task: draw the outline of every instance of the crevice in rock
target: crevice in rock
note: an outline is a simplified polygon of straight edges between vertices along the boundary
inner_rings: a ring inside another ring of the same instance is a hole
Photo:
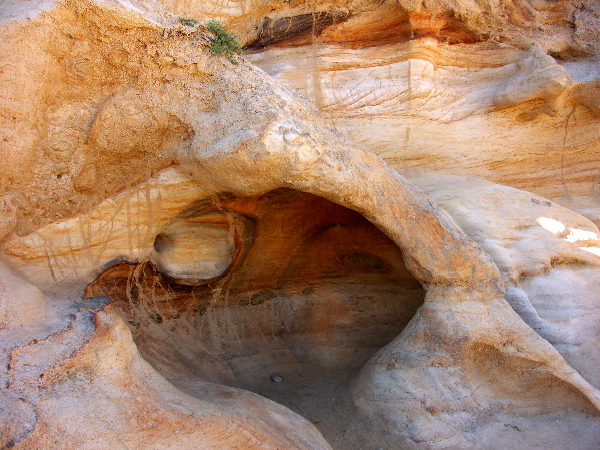
[[[346,395],[347,386],[370,357],[400,334],[423,302],[425,291],[405,267],[401,250],[384,234],[358,213],[319,197],[283,188],[255,198],[224,199],[198,212],[192,219],[199,226],[207,226],[201,217],[215,218],[215,211],[226,212],[231,219],[228,237],[236,246],[230,267],[219,277],[187,284],[161,272],[155,263],[121,263],[108,269],[86,288],[86,296],[111,296],[129,325],[142,356],[182,391],[200,397],[206,381],[250,390],[286,406],[312,421],[332,444],[348,439],[346,427],[355,417],[354,407]],[[170,249],[172,255],[189,256],[194,252],[174,251],[164,243],[168,228],[182,230],[175,220],[162,234],[157,245],[158,250]],[[185,238],[170,242],[185,246]],[[241,218],[252,226],[239,226]],[[197,254],[208,254],[204,248]],[[218,226],[227,227],[222,220]]]
[[[255,37],[245,44],[245,49],[254,52],[259,52],[266,47],[301,46],[316,44],[334,44],[347,46],[353,48],[373,47],[387,44],[408,42],[414,39],[428,37],[450,44],[470,44],[480,42],[485,38],[451,14],[433,14],[426,12],[409,12],[400,6],[387,4],[370,11],[328,11],[324,10],[271,19],[266,17],[262,20]]]
[[[275,19],[265,17],[262,22],[256,38],[244,47],[248,49],[260,49],[266,46],[284,42],[288,45],[295,40],[306,38],[309,35],[319,34],[323,29],[332,24],[346,21],[350,16],[350,12],[336,11],[318,11],[318,12],[302,14]]]

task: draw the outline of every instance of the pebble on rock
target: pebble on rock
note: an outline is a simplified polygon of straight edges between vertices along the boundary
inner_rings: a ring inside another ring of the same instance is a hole
[[[276,382],[274,383],[279,383],[283,381],[283,377],[281,375],[277,374],[272,374],[271,377],[271,381]]]

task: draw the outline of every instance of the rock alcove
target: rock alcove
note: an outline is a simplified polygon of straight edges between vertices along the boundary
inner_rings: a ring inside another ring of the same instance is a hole
[[[145,359],[181,390],[197,396],[199,383],[206,381],[250,390],[285,405],[317,424],[324,434],[344,433],[341,416],[348,415],[352,407],[347,398],[347,385],[371,356],[400,334],[424,300],[425,291],[406,268],[401,251],[396,244],[360,214],[317,196],[288,189],[280,189],[257,197],[222,199],[216,203],[199,202],[166,225],[157,236],[152,261],[138,264],[120,263],[106,270],[85,289],[86,296],[111,296],[129,325],[137,345]]]

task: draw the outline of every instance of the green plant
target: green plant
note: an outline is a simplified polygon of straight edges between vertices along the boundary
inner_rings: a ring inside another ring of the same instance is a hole
[[[178,16],[178,20],[183,24],[187,26],[194,27],[197,25],[198,21],[197,19],[190,18],[183,16]]]
[[[211,45],[210,52],[212,56],[224,54],[231,63],[236,65],[240,63],[234,58],[234,54],[241,54],[243,51],[238,41],[238,36],[227,32],[225,28],[216,20],[212,20],[207,23],[207,30],[214,34],[214,37],[210,39]]]

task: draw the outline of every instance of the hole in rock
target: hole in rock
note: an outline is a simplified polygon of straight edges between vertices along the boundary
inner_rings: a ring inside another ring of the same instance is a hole
[[[405,267],[401,251],[393,242],[360,214],[316,196],[286,189],[274,191],[256,198],[224,199],[214,204],[200,203],[166,226],[156,237],[153,261],[139,264],[120,263],[106,270],[86,288],[86,296],[111,296],[128,323],[142,356],[174,384],[187,393],[201,397],[207,381],[249,390],[281,403],[315,423],[330,442],[345,432],[343,423],[351,414],[351,405],[345,396],[347,385],[372,355],[400,334],[423,301],[425,291]]]

